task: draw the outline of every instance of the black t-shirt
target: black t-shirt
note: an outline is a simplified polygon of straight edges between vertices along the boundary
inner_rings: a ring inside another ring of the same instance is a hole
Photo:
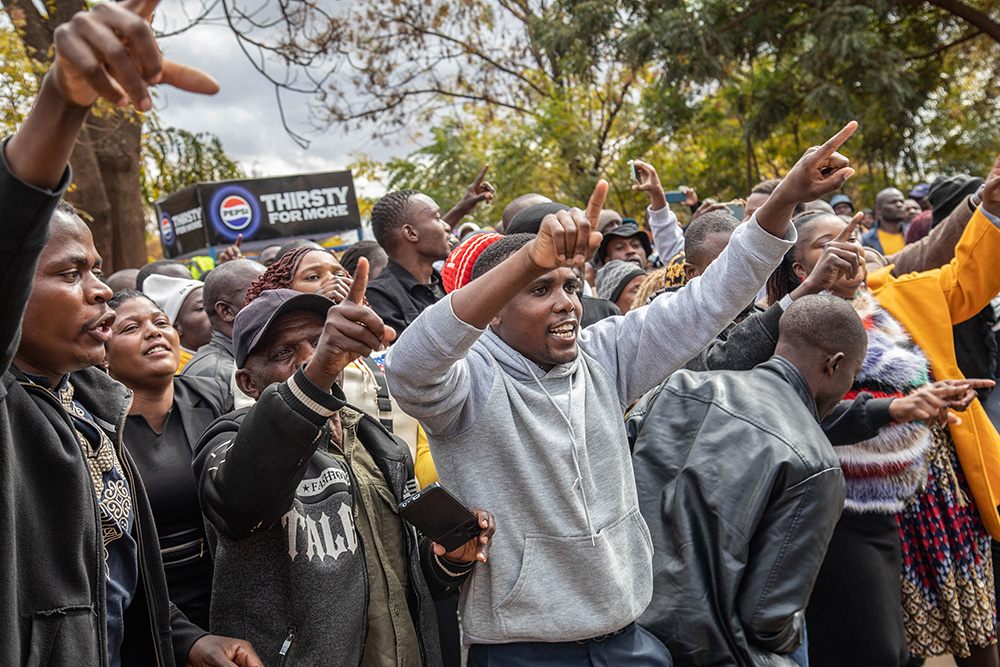
[[[209,387],[223,389],[221,383],[203,378],[176,377],[174,381],[175,391],[174,404],[168,414],[161,431],[157,434],[143,416],[128,415],[124,430],[124,442],[141,475],[155,520],[170,598],[193,622],[207,629],[209,620],[209,605],[213,572],[198,495],[198,485],[192,469],[193,450],[198,441],[192,441],[192,434],[199,436],[223,410],[199,394]]]

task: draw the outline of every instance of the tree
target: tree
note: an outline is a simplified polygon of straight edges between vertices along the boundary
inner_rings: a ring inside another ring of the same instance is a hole
[[[67,197],[77,208],[93,232],[96,246],[104,257],[106,272],[128,267],[138,267],[146,262],[146,210],[156,199],[199,181],[220,180],[246,177],[241,167],[225,153],[218,137],[207,133],[193,133],[175,128],[163,128],[154,112],[145,114],[100,103],[92,111],[71,158],[74,180]],[[46,3],[50,13],[43,17],[30,2],[23,8],[17,0],[1,0],[18,30],[0,25],[0,100],[0,137],[12,134],[27,113],[47,65],[38,59],[51,60],[51,33],[57,25],[83,5],[76,5],[71,11],[63,1]],[[47,40],[50,44],[43,52],[39,48]]]

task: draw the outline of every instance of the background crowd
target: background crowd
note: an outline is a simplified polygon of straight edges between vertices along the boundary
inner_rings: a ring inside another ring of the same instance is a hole
[[[88,110],[98,99],[149,109],[149,84],[212,94],[218,85],[198,70],[162,59],[148,25],[154,0],[128,0],[79,14],[56,32],[57,57],[22,128],[0,146],[0,273],[4,383],[0,395],[1,558],[0,652],[10,664],[239,665],[907,665],[950,653],[962,665],[999,665],[993,552],[1000,529],[1000,438],[995,425],[1000,234],[1000,160],[981,176],[957,175],[879,193],[868,210],[841,192],[854,171],[841,151],[857,128],[855,121],[739,201],[700,201],[695,188],[666,193],[654,165],[635,159],[632,188],[650,199],[641,222],[604,207],[609,183],[600,180],[587,202],[554,202],[543,193],[519,193],[488,228],[462,220],[497,196],[484,168],[450,211],[416,189],[390,192],[371,209],[373,237],[338,254],[302,238],[244,257],[239,243],[220,252],[218,265],[196,281],[184,263],[165,259],[105,276],[90,230],[62,196],[72,181],[67,162]],[[474,510],[481,532],[450,552],[400,519],[396,505],[436,481]]]

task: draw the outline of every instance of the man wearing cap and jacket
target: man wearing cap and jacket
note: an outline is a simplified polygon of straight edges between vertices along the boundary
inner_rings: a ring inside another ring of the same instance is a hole
[[[238,385],[257,402],[221,418],[205,433],[196,451],[194,466],[215,564],[211,625],[253,640],[266,664],[441,665],[433,598],[454,594],[478,561],[484,563],[494,528],[492,514],[478,510],[482,534],[451,553],[421,537],[400,519],[395,508],[412,487],[413,469],[407,446],[386,431],[379,421],[346,405],[338,380],[349,361],[393,340],[394,332],[369,308],[360,304],[367,282],[367,264],[361,264],[349,297],[337,305],[322,295],[282,289],[265,291],[236,316],[233,333]]]
[[[645,272],[648,256],[653,252],[648,235],[633,224],[624,224],[605,233],[595,256],[598,266],[613,260],[620,260],[633,263]]]

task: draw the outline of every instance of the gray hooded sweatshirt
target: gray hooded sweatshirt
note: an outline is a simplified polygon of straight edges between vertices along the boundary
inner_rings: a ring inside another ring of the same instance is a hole
[[[424,424],[440,482],[467,504],[493,511],[498,525],[487,563],[477,565],[462,594],[461,605],[465,639],[467,643],[552,642],[579,640],[618,630],[637,619],[652,598],[651,537],[639,511],[622,409],[692,358],[747,306],[796,238],[791,225],[784,240],[771,236],[753,220],[737,229],[726,249],[708,269],[676,294],[622,316],[608,318],[579,333],[577,359],[544,371],[491,332],[477,329],[457,318],[449,297],[426,309],[388,351],[387,376],[391,391],[405,411]]]

